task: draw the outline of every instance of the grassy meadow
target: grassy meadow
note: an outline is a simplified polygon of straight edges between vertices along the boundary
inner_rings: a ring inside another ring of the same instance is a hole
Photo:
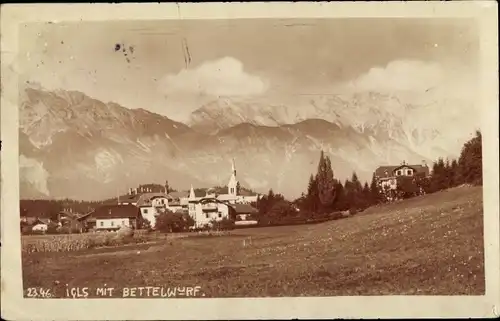
[[[67,252],[22,252],[24,288],[35,287],[50,288],[57,297],[64,297],[66,287],[88,287],[92,289],[105,285],[119,289],[126,287],[153,286],[190,287],[199,286],[205,297],[319,296],[360,295],[481,295],[485,292],[484,265],[482,187],[460,187],[387,205],[376,206],[349,218],[319,224],[241,229],[217,236],[192,234],[182,237],[173,234],[143,243],[138,242],[112,247],[98,247]],[[122,292],[117,289],[112,296],[121,297]]]

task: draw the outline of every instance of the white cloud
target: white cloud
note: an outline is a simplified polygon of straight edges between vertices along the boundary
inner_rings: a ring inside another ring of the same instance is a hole
[[[391,62],[386,67],[375,67],[370,69],[367,73],[363,74],[349,83],[352,89],[363,91],[389,92],[402,91],[424,91],[430,88],[441,85],[445,82],[446,75],[441,65],[437,63],[409,60],[399,60]]]
[[[403,102],[423,105],[432,102],[457,99],[472,105],[477,100],[478,88],[478,82],[474,70],[469,66],[465,66],[457,64],[442,64],[435,62],[430,62],[414,60],[397,60],[391,62],[384,67],[374,67],[360,76],[337,87],[340,91],[344,91],[353,93],[374,92],[398,97]]]
[[[165,95],[193,95],[226,96],[235,97],[260,95],[268,89],[268,83],[259,77],[246,73],[243,68],[243,64],[237,59],[230,57],[226,57],[218,60],[206,62],[194,69],[183,69],[177,74],[168,74],[161,80],[160,89]]]

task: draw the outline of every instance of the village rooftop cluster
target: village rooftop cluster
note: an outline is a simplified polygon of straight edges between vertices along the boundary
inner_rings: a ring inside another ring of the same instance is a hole
[[[255,206],[263,195],[242,190],[237,178],[235,162],[233,158],[230,178],[227,184],[227,193],[217,193],[215,188],[206,189],[204,193],[200,193],[191,186],[190,191],[169,191],[168,181],[160,192],[147,187],[129,188],[127,196],[117,198],[116,204],[104,204],[85,214],[79,214],[73,213],[72,209],[61,211],[56,217],[49,218],[37,216],[31,217],[21,215],[21,222],[32,226],[31,231],[46,232],[52,220],[60,226],[67,225],[71,231],[83,232],[88,231],[115,231],[123,227],[138,229],[148,226],[155,228],[157,216],[166,213],[186,213],[195,221],[191,229],[201,229],[221,220],[232,220],[237,227],[249,226],[258,224],[256,217],[259,211]],[[417,165],[410,165],[403,162],[399,165],[378,167],[374,173],[378,188],[383,192],[388,201],[395,200],[399,177],[429,177],[430,170],[425,161]],[[425,193],[421,189],[419,193]],[[295,206],[295,210],[301,210]]]

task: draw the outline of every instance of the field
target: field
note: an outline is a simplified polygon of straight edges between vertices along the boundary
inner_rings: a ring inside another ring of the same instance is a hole
[[[98,233],[71,234],[37,235],[26,235],[22,237],[21,248],[23,253],[46,252],[66,252],[77,251],[96,248],[122,245],[126,244],[135,243],[137,244],[155,241],[158,237],[153,238],[145,233],[135,233],[134,237],[129,238],[121,237],[117,232],[102,232]]]
[[[137,286],[191,287],[198,286],[205,297],[381,295],[481,295],[485,292],[484,266],[482,189],[478,187],[461,187],[392,204],[373,207],[352,217],[320,224],[258,228],[236,230],[225,236],[192,236],[180,238],[173,235],[150,244],[133,244],[112,248],[91,249],[73,252],[22,253],[24,288],[35,287],[49,288],[59,297],[63,296],[67,287],[74,287],[95,289],[104,285],[118,289]],[[120,298],[123,292],[116,290],[112,295]]]

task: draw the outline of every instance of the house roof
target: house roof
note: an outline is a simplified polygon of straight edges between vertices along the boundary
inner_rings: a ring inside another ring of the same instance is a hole
[[[91,213],[92,217],[100,219],[115,218],[137,218],[140,214],[139,208],[133,205],[105,205],[98,207],[95,211]]]
[[[195,189],[194,191],[195,197],[205,197],[207,194],[206,190],[201,190]]]
[[[77,213],[73,213],[69,211],[65,210],[63,210],[58,213],[61,215],[65,215],[63,216],[71,217],[76,216]]]
[[[49,219],[43,218],[38,218],[35,222],[35,224],[43,224],[48,225],[50,223]]]
[[[429,175],[429,170],[428,166],[421,165],[417,165],[403,164],[405,165],[386,166],[382,166],[378,167],[375,171],[375,176],[381,178],[394,176],[394,172],[398,169],[402,167],[408,167],[414,169],[416,173],[420,173],[422,174]]]
[[[177,192],[172,192],[168,194],[174,199],[178,199],[182,198],[187,197],[189,196],[189,192],[185,191],[175,191]]]
[[[88,214],[82,214],[74,212],[64,211],[63,211],[59,212],[59,213],[61,217],[61,220],[67,219],[72,220],[78,220],[82,218],[84,216]]]
[[[143,194],[137,193],[139,194],[134,194],[130,195],[120,196],[119,201],[122,202],[136,203],[142,195]]]
[[[393,176],[393,170],[400,166],[381,166],[376,169],[374,174],[375,174],[376,177],[388,177]]]
[[[237,199],[237,196],[234,196],[230,194],[221,194],[217,196],[217,199],[220,200],[232,200]]]
[[[231,207],[235,210],[236,214],[251,214],[259,212],[253,207],[247,204],[233,204],[229,205]]]
[[[242,189],[239,191],[239,195],[244,196],[258,196],[258,194],[257,193],[248,191],[244,189]]]
[[[91,216],[92,212],[88,212],[90,213],[83,214],[77,217],[76,216],[76,220],[80,221]]]
[[[26,217],[21,217],[22,220],[24,218],[27,223],[31,225],[32,224],[38,220],[38,218],[34,217],[28,217],[24,216]]]
[[[153,199],[156,198],[160,197],[165,198],[172,198],[168,195],[164,193],[143,193],[139,198],[137,201],[137,202],[136,206],[140,207],[141,206],[151,206],[152,202]]]
[[[428,166],[424,166],[419,164],[420,165],[408,165],[404,164],[406,165],[401,165],[396,168],[395,170],[396,170],[402,167],[409,167],[415,170],[417,174],[422,174],[429,175],[429,173],[430,171]]]

